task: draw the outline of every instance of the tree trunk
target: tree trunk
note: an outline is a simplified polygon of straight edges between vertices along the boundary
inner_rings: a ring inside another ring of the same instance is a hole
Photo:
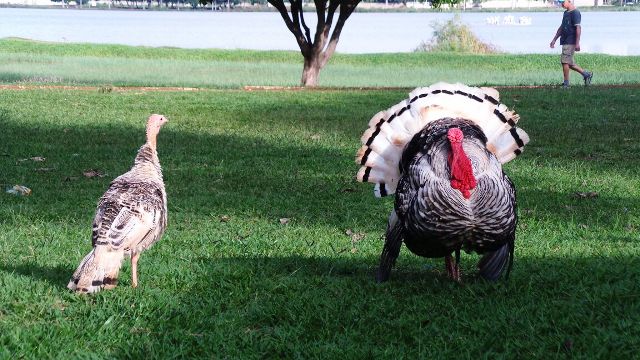
[[[317,86],[319,73],[321,69],[319,61],[319,54],[312,54],[309,58],[305,57],[304,64],[301,81],[301,84],[306,87],[313,87]]]
[[[310,29],[306,23],[301,0],[290,0],[289,8],[285,5],[284,0],[266,0],[276,8],[281,15],[287,27],[294,36],[304,58],[304,64],[301,82],[302,86],[317,86],[319,73],[334,53],[343,27],[347,19],[353,12],[361,0],[314,0],[317,18],[316,33],[312,38]],[[340,8],[338,19],[334,27],[334,15]]]

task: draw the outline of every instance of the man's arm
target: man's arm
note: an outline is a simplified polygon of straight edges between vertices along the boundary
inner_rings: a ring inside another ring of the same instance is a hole
[[[555,43],[557,40],[561,35],[562,30],[562,26],[560,26],[557,31],[550,44],[550,47],[553,48],[555,47]]]
[[[575,50],[580,52],[581,25],[581,15],[580,11],[576,9],[571,14],[571,18],[573,26],[575,26],[576,31]]]

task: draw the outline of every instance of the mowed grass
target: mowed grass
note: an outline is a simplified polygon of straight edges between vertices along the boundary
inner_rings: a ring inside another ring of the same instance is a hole
[[[502,101],[516,110],[532,140],[521,157],[504,167],[518,188],[519,217],[515,264],[510,280],[491,284],[474,276],[478,255],[463,254],[463,284],[447,280],[442,259],[422,259],[403,249],[388,284],[375,284],[374,277],[392,199],[374,199],[371,185],[353,182],[357,166],[352,160],[369,117],[407,97],[405,90],[355,91],[346,90],[245,92],[241,90],[184,92],[28,90],[0,92],[0,181],[3,189],[19,183],[33,189],[31,196],[0,195],[0,358],[427,358],[550,358],[569,356],[580,358],[634,358],[640,349],[640,251],[639,102],[637,89],[592,87],[587,89],[502,89]],[[159,135],[159,151],[169,199],[169,226],[163,239],[140,257],[140,287],[130,288],[130,265],[125,264],[118,288],[89,297],[70,293],[64,286],[90,246],[91,223],[97,201],[113,178],[127,170],[144,138],[144,119],[151,113],[164,113],[171,119]],[[82,173],[92,168],[107,176],[87,178]],[[42,163],[29,159],[38,156],[46,158]]]
[[[299,52],[291,51],[208,50],[132,47],[115,45],[65,44],[46,43],[4,38],[0,42],[0,84],[51,84],[113,86],[165,86],[219,88],[237,88],[245,86],[296,86],[300,84],[303,59]],[[415,87],[440,81],[461,82],[471,85],[554,85],[562,83],[562,73],[558,55],[542,54],[507,55],[502,54],[482,55],[442,53],[417,53],[349,55],[336,53],[320,74],[319,85],[329,87]],[[595,73],[593,84],[640,84],[639,57],[579,53],[576,58],[581,66]],[[582,78],[572,71],[572,83],[582,85]]]

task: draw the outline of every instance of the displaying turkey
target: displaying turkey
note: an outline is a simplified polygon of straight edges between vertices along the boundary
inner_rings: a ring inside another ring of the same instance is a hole
[[[495,89],[470,87],[460,84],[437,83],[429,87],[418,88],[411,92],[408,99],[374,116],[361,139],[363,144],[356,155],[356,162],[362,166],[357,175],[358,181],[375,183],[374,194],[378,197],[395,194],[395,206],[389,217],[384,245],[376,278],[378,282],[386,281],[397,258],[403,241],[411,252],[423,257],[436,258],[444,257],[448,276],[460,282],[459,260],[461,250],[483,254],[478,266],[480,275],[487,280],[497,280],[505,270],[508,277],[513,261],[516,224],[516,195],[514,185],[504,173],[501,164],[511,160],[521,153],[529,138],[525,132],[515,126],[520,117],[499,102],[499,94]]]
[[[161,168],[156,149],[156,138],[161,128],[167,121],[166,117],[154,114],[149,117],[146,126],[146,142],[139,150],[131,170],[113,180],[104,195],[100,198],[93,223],[92,240],[93,249],[86,255],[73,275],[67,287],[71,290],[86,293],[99,292],[102,288],[111,289],[117,285],[118,274],[125,256],[131,256],[132,272],[132,286],[136,287],[138,283],[137,274],[137,265],[141,252],[159,240],[165,230],[167,222],[167,201]]]

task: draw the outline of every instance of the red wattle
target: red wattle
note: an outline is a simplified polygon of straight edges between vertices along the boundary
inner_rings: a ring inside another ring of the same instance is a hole
[[[476,185],[476,180],[473,174],[471,163],[462,146],[463,134],[459,128],[449,128],[447,136],[451,146],[451,152],[449,155],[448,160],[450,168],[451,184],[452,188],[459,190],[466,199],[470,198],[470,192]]]

